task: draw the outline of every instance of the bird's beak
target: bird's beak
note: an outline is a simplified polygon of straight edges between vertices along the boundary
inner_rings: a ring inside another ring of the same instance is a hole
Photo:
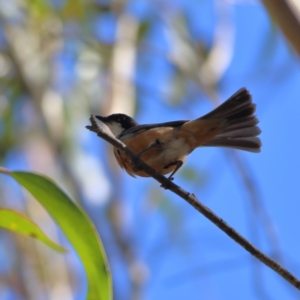
[[[106,117],[100,116],[98,115],[94,117],[96,117],[96,118],[105,124],[109,123],[108,120],[108,118]]]

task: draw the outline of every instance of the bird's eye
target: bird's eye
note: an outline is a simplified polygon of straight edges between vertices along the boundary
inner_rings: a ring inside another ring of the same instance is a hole
[[[117,118],[117,121],[120,122],[125,121],[125,117],[121,116]]]

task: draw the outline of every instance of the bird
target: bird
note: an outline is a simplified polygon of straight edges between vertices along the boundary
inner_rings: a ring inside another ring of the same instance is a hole
[[[210,112],[194,120],[181,120],[161,123],[140,125],[131,117],[121,113],[113,114],[105,117],[98,115],[95,117],[106,125],[117,139],[121,140],[125,145],[137,155],[147,164],[163,175],[171,173],[168,178],[170,181],[174,179],[174,175],[184,163],[188,155],[200,146],[205,147],[216,146],[237,149],[255,153],[260,153],[262,144],[258,135],[262,132],[257,125],[260,122],[254,114],[256,110],[256,105],[252,101],[252,97],[246,88],[241,88],[234,94],[224,102]],[[137,168],[130,158],[118,149],[114,148],[114,154],[119,166],[132,176],[150,177],[145,171]]]

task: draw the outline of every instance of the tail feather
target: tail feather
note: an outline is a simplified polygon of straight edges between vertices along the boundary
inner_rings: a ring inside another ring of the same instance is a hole
[[[202,145],[205,146],[213,146],[226,147],[243,150],[251,152],[260,152],[261,142],[257,136],[262,132],[257,125],[259,121],[254,115],[256,109],[256,105],[252,103],[252,98],[248,91],[244,88],[243,88],[238,91],[222,104],[211,112],[200,118],[201,119],[222,119],[226,120],[223,127],[222,131],[211,140]]]
[[[201,117],[200,119],[208,119],[212,118],[214,119],[231,118],[235,116],[236,115],[240,117],[246,117],[253,114],[255,110],[255,104],[252,103],[252,99],[251,96],[248,91],[244,88],[243,88],[239,90],[223,103],[209,113]],[[240,114],[238,113],[245,111],[245,114]]]
[[[206,146],[221,147],[230,148],[248,151],[248,152],[259,153],[261,150],[261,140],[257,137],[250,137],[246,138],[231,139],[225,138],[215,138],[209,142],[208,142],[202,145]]]
[[[230,138],[234,139],[239,138],[254,137],[260,134],[261,132],[261,131],[257,126],[255,127],[242,128],[234,130],[233,130],[220,134],[219,134],[215,137],[220,138],[226,138],[230,139]]]
[[[230,122],[230,125],[225,128],[224,127],[223,133],[231,131],[237,129],[252,127],[255,127],[259,122],[259,120],[254,116],[249,116],[251,117],[244,118],[242,124],[240,119],[239,119]]]

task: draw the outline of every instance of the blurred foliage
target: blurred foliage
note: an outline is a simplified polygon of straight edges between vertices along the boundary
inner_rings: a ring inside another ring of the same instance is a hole
[[[60,246],[54,242],[44,234],[42,230],[34,223],[30,220],[24,216],[12,210],[0,208],[0,226],[4,229],[30,237],[35,238],[44,243],[53,249],[60,252],[66,252],[66,249]]]
[[[137,110],[139,117],[150,116],[158,122],[155,109],[169,118],[170,112],[185,119],[196,117],[195,107],[205,99],[211,99],[214,105],[218,102],[218,93],[222,88],[221,79],[232,59],[233,35],[235,30],[227,1],[217,1],[215,7],[211,1],[199,1],[197,10],[188,7],[188,1],[143,1],[25,0],[2,0],[0,9],[0,163],[10,169],[24,169],[46,174],[61,184],[82,206],[93,221],[102,238],[112,271],[114,284],[114,299],[144,299],[148,290],[154,290],[155,282],[148,283],[150,271],[156,275],[165,262],[160,252],[152,249],[164,249],[166,257],[170,248],[174,249],[179,242],[178,235],[183,234],[185,247],[192,238],[184,234],[183,226],[190,222],[182,212],[182,207],[171,202],[166,194],[152,188],[144,188],[141,178],[130,190],[125,174],[121,173],[109,149],[84,128],[91,113],[106,115],[120,111],[133,116]],[[86,287],[76,256],[61,258],[30,241],[25,243],[17,238],[1,236],[0,261],[10,257],[11,264],[0,271],[12,280],[3,281],[3,286],[15,292],[9,299],[83,299]],[[29,219],[37,223],[48,235],[57,239],[60,234],[47,215],[28,195],[22,195],[12,181],[0,179],[0,207],[20,208]],[[192,165],[184,167],[180,176],[202,188],[208,177]],[[160,228],[161,235],[153,237],[146,221],[157,214],[164,220],[155,222]],[[75,220],[69,226],[75,235],[91,224],[86,220]],[[153,209],[143,212],[143,204],[137,204],[136,198],[141,202],[149,198]],[[90,264],[102,258],[96,253],[90,253],[85,261]],[[84,248],[88,251],[89,246],[76,235],[77,248]],[[51,212],[60,214],[59,220],[64,220],[65,211],[57,207]],[[135,189],[141,185],[145,194],[141,195]],[[146,257],[160,258],[159,262],[150,260]],[[139,219],[141,225],[136,226],[133,220]],[[224,37],[230,42],[224,48]],[[264,60],[264,51],[259,59]],[[102,268],[93,271],[105,272]],[[208,15],[213,21],[207,22]]]
[[[78,206],[53,182],[49,179],[41,175],[25,172],[14,172],[4,171],[4,173],[11,176],[32,194],[43,206],[54,219],[66,236],[74,248],[80,258],[85,270],[88,280],[88,292],[86,298],[87,300],[106,299],[112,299],[112,286],[109,267],[101,241],[91,221],[82,209]],[[37,226],[27,219],[19,214],[11,210],[0,209],[1,227],[29,236],[34,237],[45,243],[57,251],[66,251],[60,247],[50,240],[43,233]],[[75,225],[80,223],[80,227]]]

